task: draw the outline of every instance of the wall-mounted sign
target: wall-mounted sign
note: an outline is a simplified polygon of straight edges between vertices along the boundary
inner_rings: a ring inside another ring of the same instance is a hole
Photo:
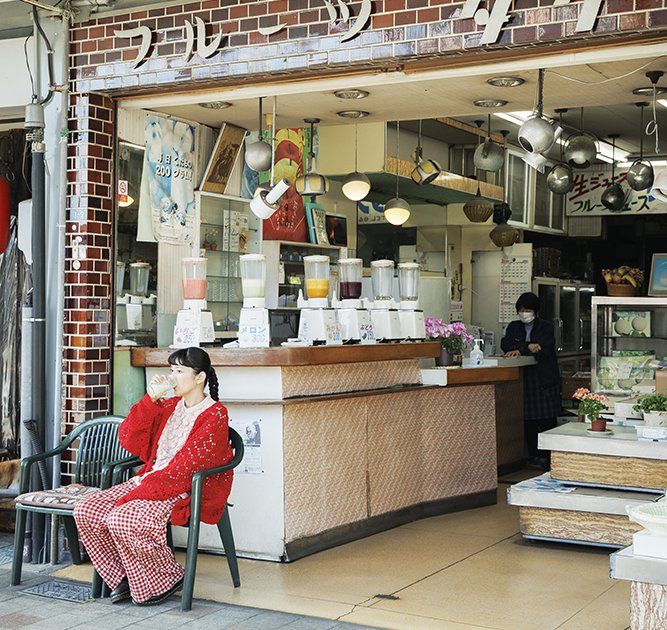
[[[479,43],[483,45],[496,43],[500,36],[503,26],[512,19],[512,14],[508,12],[513,4],[511,0],[495,0],[492,6],[489,0],[466,0],[458,15],[454,12],[452,19],[473,19],[478,26],[485,26]],[[349,24],[349,29],[340,35],[341,43],[356,37],[369,23],[372,13],[372,0],[362,0],[356,18],[352,16],[349,6],[344,0],[337,0],[338,11],[331,0],[322,0],[329,18],[330,25],[336,27],[341,24]],[[185,20],[185,51],[181,58],[188,63],[195,52],[203,60],[215,55],[223,40],[223,34],[220,29],[207,43],[206,24],[200,17],[194,17],[195,27],[190,20]],[[147,57],[153,41],[153,32],[147,25],[129,29],[114,30],[115,37],[132,39],[140,37],[141,41],[133,65],[133,69],[137,68]],[[576,33],[591,31],[600,12],[603,0],[583,0],[575,29]],[[258,27],[258,31],[261,35],[270,36],[288,27],[282,14],[275,25]],[[571,0],[555,0],[553,7],[569,5]]]
[[[611,168],[607,169],[588,170],[577,172],[574,179],[574,186],[571,192],[566,195],[566,215],[574,217],[599,216],[606,216],[624,214],[667,214],[667,203],[657,200],[651,196],[650,191],[633,191],[626,182],[627,171],[617,172],[614,182],[620,184],[627,193],[626,201],[622,210],[617,212],[610,211],[602,204],[601,197],[605,190],[612,183]]]
[[[371,224],[388,223],[384,215],[384,204],[373,202],[359,201],[357,204],[357,221],[359,225],[364,224]]]

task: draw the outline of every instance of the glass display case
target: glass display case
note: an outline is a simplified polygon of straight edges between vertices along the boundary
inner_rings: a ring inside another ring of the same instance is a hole
[[[198,191],[197,197],[200,214],[199,242],[194,245],[207,258],[206,297],[208,307],[212,314],[216,336],[224,337],[226,331],[237,332],[239,317],[243,299],[239,259],[242,254],[259,252],[261,239],[261,221],[249,210],[249,200],[241,198]]]
[[[653,383],[655,376],[654,370],[650,364],[655,359],[663,359],[667,354],[667,298],[654,298],[632,297],[625,298],[607,297],[594,297],[592,301],[592,328],[593,342],[591,359],[592,363],[592,390],[603,394],[615,396],[628,396],[634,386]]]
[[[331,299],[333,291],[338,289],[338,273],[337,262],[340,256],[341,248],[337,246],[319,245],[298,242],[276,241],[264,241],[262,248],[267,260],[266,303],[268,308],[296,308],[296,304],[299,290],[303,290],[304,298],[306,295],[303,257],[311,255],[326,255],[330,257],[330,266],[329,299]]]

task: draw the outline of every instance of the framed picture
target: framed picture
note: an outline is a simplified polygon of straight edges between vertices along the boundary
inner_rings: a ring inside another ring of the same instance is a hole
[[[347,217],[339,214],[332,214],[326,213],[326,230],[329,244],[339,246],[347,246]]]
[[[658,253],[653,254],[651,267],[650,278],[648,289],[648,296],[652,296],[656,297],[663,296],[667,296],[667,253]]]
[[[221,194],[225,193],[229,179],[239,156],[245,135],[245,130],[226,123],[220,131],[202,181],[201,190]]]
[[[311,243],[321,245],[330,244],[327,233],[326,214],[325,210],[321,205],[314,203],[308,202],[304,203],[308,225],[308,229],[309,239]]]

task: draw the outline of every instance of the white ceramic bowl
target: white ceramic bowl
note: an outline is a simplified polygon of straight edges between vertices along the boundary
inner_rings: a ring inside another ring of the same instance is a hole
[[[626,510],[631,521],[638,523],[651,532],[660,535],[667,535],[667,501],[651,503],[631,507],[629,505]]]

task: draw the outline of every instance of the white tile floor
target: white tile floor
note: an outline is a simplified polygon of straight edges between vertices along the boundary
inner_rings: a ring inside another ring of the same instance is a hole
[[[469,630],[482,628],[500,630],[625,630],[629,625],[629,583],[609,579],[609,549],[524,541],[520,535],[517,509],[506,504],[507,483],[500,483],[498,505],[422,520],[287,564],[240,560],[242,587],[232,588],[224,558],[202,554],[199,561],[195,596],[203,599],[321,617],[388,629]],[[59,575],[87,580],[90,572],[89,566],[67,568]]]

